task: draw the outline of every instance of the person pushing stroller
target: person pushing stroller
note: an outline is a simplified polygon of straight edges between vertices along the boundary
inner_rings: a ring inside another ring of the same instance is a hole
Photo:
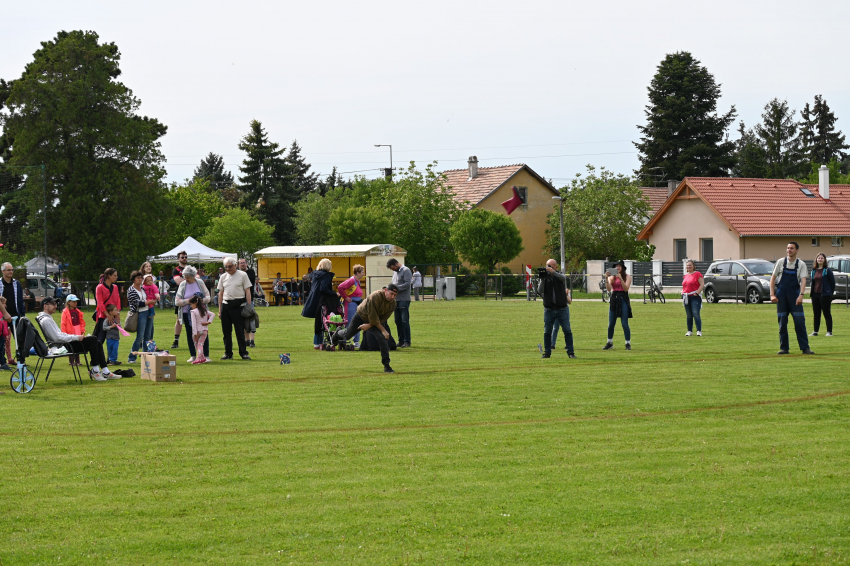
[[[362,302],[349,322],[347,329],[340,329],[331,336],[334,343],[351,339],[358,331],[369,332],[376,340],[379,345],[385,373],[396,373],[390,366],[389,343],[388,345],[389,333],[385,327],[388,319],[394,313],[396,306],[396,299],[399,289],[395,284],[390,284],[386,287],[372,293]]]

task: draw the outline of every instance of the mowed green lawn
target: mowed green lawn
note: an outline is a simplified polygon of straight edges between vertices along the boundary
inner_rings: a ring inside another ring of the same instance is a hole
[[[686,338],[682,304],[635,305],[632,352],[625,351],[619,325],[613,351],[603,352],[608,307],[600,302],[576,302],[571,310],[578,360],[568,360],[561,341],[551,360],[541,360],[536,345],[542,341],[542,303],[517,300],[412,303],[413,348],[391,353],[396,375],[383,375],[378,352],[321,352],[311,349],[312,322],[301,318],[297,307],[264,309],[253,362],[221,361],[221,331],[216,320],[212,334],[214,363],[189,367],[185,343],[179,348],[179,382],[156,384],[138,379],[76,385],[63,362],[28,395],[18,395],[5,385],[0,396],[1,564],[850,564],[850,309],[834,304],[836,337],[811,339],[816,356],[799,356],[792,330],[792,356],[779,357],[775,307],[768,305],[706,305],[703,311],[705,338]],[[157,312],[156,340],[170,344],[174,316]],[[278,353],[292,353],[292,365],[279,365]]]

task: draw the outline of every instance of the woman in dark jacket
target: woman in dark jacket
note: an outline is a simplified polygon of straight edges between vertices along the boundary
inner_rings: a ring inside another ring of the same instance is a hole
[[[810,336],[817,336],[820,326],[821,312],[825,320],[827,331],[826,336],[832,336],[832,327],[831,304],[835,287],[835,280],[833,272],[827,265],[827,260],[825,254],[819,253],[812,268],[810,276],[810,294],[814,315],[814,331]]]
[[[311,283],[309,295],[304,303],[301,315],[306,318],[314,318],[314,349],[320,349],[322,342],[322,306],[326,306],[331,311],[336,311],[340,306],[339,296],[333,289],[333,279],[335,275],[331,270],[332,266],[330,259],[324,258],[318,264],[316,270],[311,273]]]

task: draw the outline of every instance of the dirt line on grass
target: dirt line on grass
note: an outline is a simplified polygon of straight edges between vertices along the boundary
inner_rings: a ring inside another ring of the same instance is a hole
[[[725,405],[689,408],[663,411],[587,416],[578,416],[542,419],[496,421],[484,421],[464,423],[443,423],[412,425],[393,425],[369,427],[326,428],[280,429],[201,431],[103,432],[0,432],[0,436],[19,437],[143,437],[166,436],[208,436],[309,434],[396,431],[503,426],[529,425],[635,419],[681,415],[755,407],[797,403],[850,395],[850,390],[801,397],[755,401]]]

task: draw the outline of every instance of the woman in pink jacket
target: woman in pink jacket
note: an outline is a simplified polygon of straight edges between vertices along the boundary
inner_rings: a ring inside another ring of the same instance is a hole
[[[337,288],[337,292],[344,302],[347,320],[351,321],[356,313],[357,309],[363,298],[363,293],[360,281],[365,275],[365,268],[358,264],[353,267],[353,276],[339,284]],[[358,332],[354,337],[354,345],[359,348],[359,343],[360,333]]]

